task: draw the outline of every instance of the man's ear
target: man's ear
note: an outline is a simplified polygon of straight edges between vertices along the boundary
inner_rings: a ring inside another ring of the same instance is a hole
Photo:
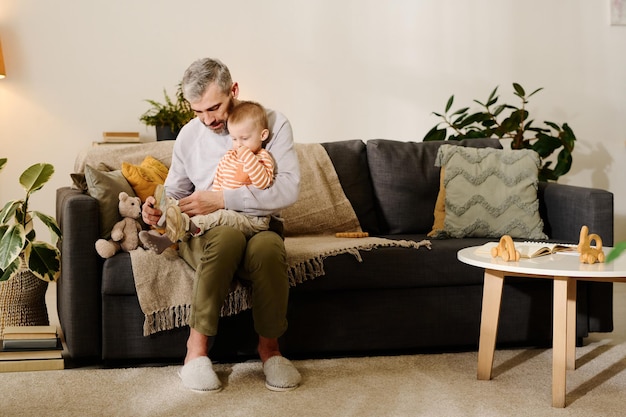
[[[263,141],[267,140],[269,136],[269,131],[268,129],[264,129],[261,134],[262,140]]]
[[[236,99],[238,97],[239,91],[238,83],[236,82],[234,82],[231,88],[231,94],[232,98]]]

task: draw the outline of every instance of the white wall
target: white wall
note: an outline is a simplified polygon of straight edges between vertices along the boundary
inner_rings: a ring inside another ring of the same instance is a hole
[[[609,0],[389,0],[385,2],[369,0],[272,0],[268,1],[148,0],[54,0],[3,0],[0,9],[0,33],[8,75],[0,84],[0,155],[10,159],[0,176],[0,202],[23,196],[16,178],[31,163],[46,161],[56,165],[54,180],[33,198],[34,207],[54,215],[55,189],[69,184],[75,155],[107,130],[139,130],[145,140],[153,140],[153,130],[139,123],[138,118],[147,108],[144,98],[160,99],[163,87],[173,92],[187,65],[198,57],[218,57],[228,64],[235,80],[240,83],[242,98],[255,99],[288,115],[298,142],[383,138],[418,142],[438,120],[431,112],[442,110],[449,95],[454,94],[459,105],[485,99],[497,84],[504,100],[513,101],[511,82],[520,82],[528,91],[543,86],[544,90],[532,99],[529,109],[537,121],[569,122],[578,137],[572,171],[560,182],[607,189],[615,193],[616,239],[626,239],[626,195],[623,183],[626,173],[626,135],[622,127],[626,116],[626,26],[610,26]]]

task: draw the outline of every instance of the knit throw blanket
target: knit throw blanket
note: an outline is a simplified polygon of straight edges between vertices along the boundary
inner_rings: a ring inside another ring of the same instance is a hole
[[[322,234],[313,235],[307,234],[285,238],[289,283],[293,286],[324,275],[324,258],[349,253],[356,257],[357,261],[362,262],[360,251],[371,250],[381,247],[430,248],[430,242],[426,240],[420,241],[396,240],[374,237],[352,239],[348,238],[336,238],[332,232],[348,224],[354,224],[359,231],[358,219],[344,193],[331,161],[321,145],[296,145],[301,169],[301,191],[299,201],[283,212],[286,228],[296,226],[290,219],[308,218],[312,219],[320,213],[325,220],[335,218],[339,224],[327,224],[323,230],[319,229],[320,224],[316,224],[312,230]],[[173,249],[168,249],[160,255],[140,248],[130,252],[135,284],[140,306],[145,316],[144,336],[187,325],[191,309],[191,297],[195,272]],[[221,309],[221,316],[234,315],[251,307],[251,288],[238,280],[233,280],[231,290]],[[309,199],[311,195],[325,196],[312,207]]]

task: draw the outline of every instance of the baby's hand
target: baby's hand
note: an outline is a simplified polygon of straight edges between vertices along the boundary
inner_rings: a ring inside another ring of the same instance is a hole
[[[236,151],[238,159],[239,158],[241,158],[251,151],[247,147],[243,146],[240,146]]]

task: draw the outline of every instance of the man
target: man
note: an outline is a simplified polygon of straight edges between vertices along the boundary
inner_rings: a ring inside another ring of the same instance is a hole
[[[190,329],[185,360],[179,374],[185,387],[200,391],[220,391],[221,383],[214,371],[208,355],[213,339],[217,332],[220,309],[229,292],[231,281],[235,275],[250,282],[252,287],[252,308],[255,330],[259,334],[258,352],[262,361],[268,390],[285,391],[297,388],[302,377],[291,363],[280,354],[278,339],[287,329],[286,313],[289,289],[285,251],[280,220],[274,220],[267,231],[262,231],[247,240],[242,232],[227,226],[219,226],[179,244],[179,254],[196,270],[192,298],[192,311],[189,321]],[[230,190],[213,191],[212,185],[219,159],[233,146],[226,127],[230,110],[238,103],[239,85],[233,82],[228,68],[218,60],[205,58],[192,63],[183,76],[182,85],[183,93],[197,117],[182,128],[174,145],[171,165],[165,184],[167,195],[179,200],[180,210],[190,216],[210,213],[220,209],[231,209],[255,216],[273,215],[297,200],[300,176],[290,123],[282,114],[268,110],[270,133],[266,148],[275,158],[277,170],[273,186],[262,190],[246,186]],[[149,197],[144,205],[142,215],[146,224],[155,225],[162,214],[154,198]]]

